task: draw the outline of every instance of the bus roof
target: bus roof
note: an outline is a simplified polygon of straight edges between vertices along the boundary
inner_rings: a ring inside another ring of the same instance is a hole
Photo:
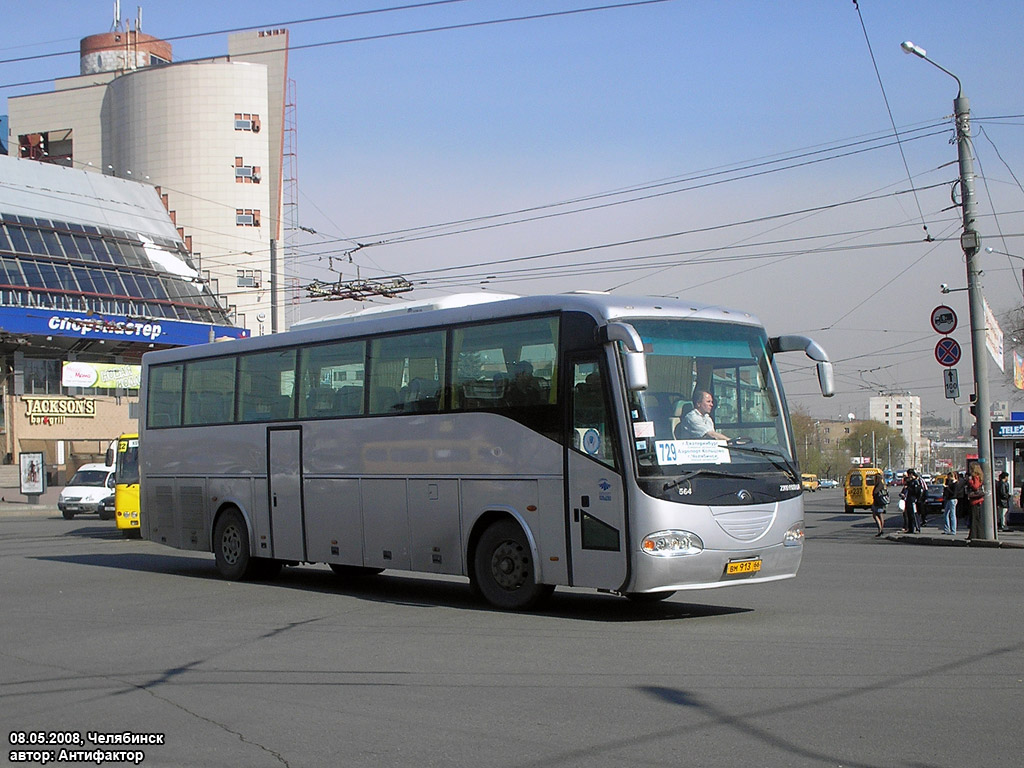
[[[370,307],[365,309],[301,320],[291,324],[290,330],[302,330],[307,328],[344,323],[384,316],[419,313],[439,309],[457,308],[521,297],[513,294],[489,293],[480,292],[456,294],[437,298],[423,299]]]
[[[751,313],[671,298],[636,297],[590,292],[575,292],[562,294],[498,298],[495,294],[482,294],[486,299],[474,301],[456,300],[455,305],[444,308],[427,308],[423,302],[417,304],[421,309],[402,312],[403,305],[387,305],[396,311],[369,311],[340,316],[334,319],[295,325],[289,332],[148,352],[143,356],[149,364],[272,348],[284,343],[307,344],[340,338],[367,336],[449,324],[457,324],[563,311],[573,311],[589,314],[601,323],[626,318],[686,318],[760,326],[758,318]]]

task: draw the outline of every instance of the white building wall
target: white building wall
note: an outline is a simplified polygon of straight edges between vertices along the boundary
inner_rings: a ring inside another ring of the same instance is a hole
[[[899,431],[902,435],[906,444],[905,463],[908,467],[922,468],[928,458],[928,445],[922,434],[922,414],[920,397],[911,395],[879,395],[869,399],[869,415],[872,420],[879,421]]]
[[[103,149],[103,103],[106,93],[106,85],[115,75],[108,73],[89,76],[66,78],[56,81],[54,92],[29,95],[8,99],[10,139],[9,154],[18,157],[19,135],[72,129],[73,135],[75,168],[105,172]]]
[[[115,166],[130,170],[134,178],[158,179],[162,192],[168,196],[168,206],[191,239],[201,269],[217,281],[219,290],[237,310],[237,323],[258,332],[257,313],[271,313],[268,286],[251,289],[237,287],[238,268],[269,270],[270,233],[273,216],[269,184],[237,183],[235,177],[235,157],[242,157],[246,164],[266,169],[270,161],[266,141],[260,133],[235,130],[235,112],[265,114],[267,110],[266,67],[258,64],[218,61],[145,69],[118,78],[110,87],[110,144]],[[236,209],[260,210],[261,227],[236,225]]]

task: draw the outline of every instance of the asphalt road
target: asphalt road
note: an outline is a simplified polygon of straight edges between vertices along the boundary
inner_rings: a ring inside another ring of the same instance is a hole
[[[273,583],[228,583],[217,578],[211,557],[118,536],[112,522],[5,511],[0,517],[0,716],[6,738],[5,761],[21,750],[50,750],[57,765],[61,746],[22,745],[37,738],[81,740],[87,749],[140,751],[146,766],[450,767],[602,766],[1019,766],[1024,741],[1019,722],[1024,703],[1024,550],[910,546],[874,537],[869,514],[844,515],[839,490],[807,495],[807,543],[803,567],[795,580],[758,587],[682,593],[664,604],[644,608],[612,596],[560,589],[544,612],[514,615],[487,610],[460,580],[386,574],[348,585],[323,566],[291,568]],[[158,743],[97,746],[99,735],[129,731]]]

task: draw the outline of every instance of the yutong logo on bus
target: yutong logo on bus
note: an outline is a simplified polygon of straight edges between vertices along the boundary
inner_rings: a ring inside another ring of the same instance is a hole
[[[100,319],[51,316],[47,323],[49,330],[60,331],[74,331],[84,336],[90,333],[104,333],[118,335],[142,337],[151,340],[156,340],[162,333],[162,326],[158,323],[153,323],[121,320],[111,321]]]

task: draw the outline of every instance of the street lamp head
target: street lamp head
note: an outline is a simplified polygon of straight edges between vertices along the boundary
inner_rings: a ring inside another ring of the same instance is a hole
[[[961,82],[958,76],[949,70],[932,60],[928,58],[926,50],[910,41],[905,41],[900,45],[905,53],[912,54],[926,61],[956,80],[958,87],[958,99],[963,97],[963,91]],[[954,101],[954,106],[958,114],[961,107]],[[968,108],[965,101],[962,107],[965,111]]]
[[[926,50],[909,41],[904,41],[901,45],[901,47],[905,53],[917,55],[922,58],[926,58]]]

